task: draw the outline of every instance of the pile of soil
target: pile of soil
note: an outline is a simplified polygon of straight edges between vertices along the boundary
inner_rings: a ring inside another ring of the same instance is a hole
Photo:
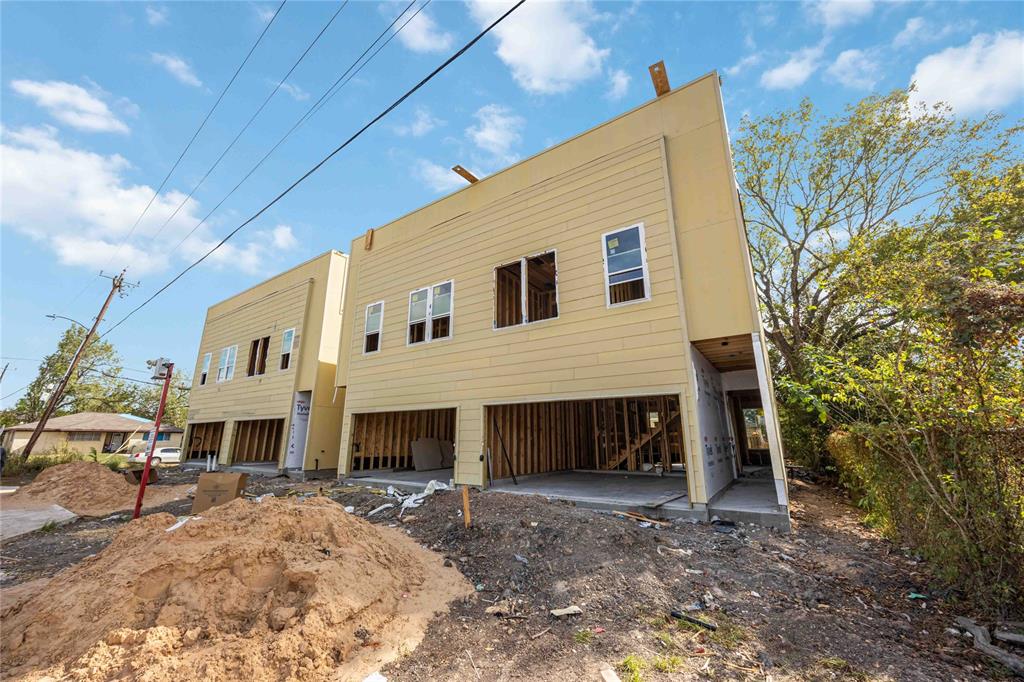
[[[359,680],[420,643],[428,621],[455,599],[472,594],[472,587],[451,567],[399,531],[375,526],[344,511],[338,504],[324,497],[304,499],[235,500],[169,530],[177,522],[171,514],[156,513],[125,525],[106,549],[51,578],[23,584],[4,594],[0,648],[7,679],[37,680],[46,677],[93,681],[119,679],[160,680],[170,679],[241,680]]]
[[[46,468],[31,482],[4,499],[5,506],[24,507],[57,504],[81,516],[101,517],[120,511],[134,508],[138,487],[129,483],[124,476],[99,463],[90,461],[77,461]],[[145,506],[154,506],[185,497],[188,486],[172,486],[150,485],[146,489]]]

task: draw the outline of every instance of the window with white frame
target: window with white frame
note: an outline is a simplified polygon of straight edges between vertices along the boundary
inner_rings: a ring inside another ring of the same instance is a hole
[[[205,385],[207,381],[212,359],[212,353],[206,353],[203,357],[199,379],[199,385]]]
[[[502,328],[558,317],[557,286],[557,276],[555,251],[522,258],[518,261],[501,266],[495,269],[495,309],[494,328]]]
[[[646,256],[643,224],[639,223],[626,228],[604,234],[602,238],[606,291],[606,305],[613,306],[638,301],[648,300],[650,296],[650,283]]]
[[[216,380],[218,383],[228,381],[233,378],[234,371],[237,354],[237,345],[223,348],[220,353]]]
[[[453,295],[453,281],[449,280],[432,286],[416,290],[410,293],[409,314],[407,343],[411,345],[450,337],[452,333]]]
[[[364,353],[370,353],[377,352],[380,348],[384,302],[379,301],[366,306],[364,332]]]
[[[294,328],[286,329],[282,334],[282,343],[280,365],[280,370],[287,370],[291,365],[291,358],[293,350],[295,332]]]

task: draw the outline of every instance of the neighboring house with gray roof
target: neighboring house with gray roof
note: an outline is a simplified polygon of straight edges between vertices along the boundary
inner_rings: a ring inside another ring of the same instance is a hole
[[[129,453],[141,451],[147,446],[154,422],[134,415],[92,412],[83,412],[49,419],[33,451],[40,454],[55,448],[67,448],[83,454],[90,454],[94,448],[99,453]],[[37,424],[33,422],[7,427],[3,432],[2,443],[9,453],[19,453],[28,441]],[[162,423],[158,437],[158,445],[168,447],[180,447],[184,429]]]

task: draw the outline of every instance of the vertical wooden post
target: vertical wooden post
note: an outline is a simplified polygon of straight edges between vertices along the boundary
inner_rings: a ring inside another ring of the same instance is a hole
[[[470,504],[469,487],[466,485],[462,485],[462,497],[464,517],[464,524],[467,529],[471,527],[471,519]]]

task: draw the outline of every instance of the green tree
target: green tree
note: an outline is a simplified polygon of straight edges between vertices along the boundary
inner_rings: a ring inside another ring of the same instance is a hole
[[[947,107],[912,106],[909,91],[896,91],[884,96],[868,97],[837,116],[825,119],[807,99],[798,108],[741,122],[734,153],[758,294],[784,407],[789,400],[788,383],[805,381],[815,372],[808,348],[839,350],[865,336],[876,337],[900,322],[900,309],[884,296],[864,297],[861,284],[864,275],[906,262],[906,250],[921,242],[902,238],[906,231],[923,236],[938,230],[958,199],[957,172],[985,172],[1014,153],[1010,135],[996,136],[999,118],[993,114],[980,120],[959,119]],[[792,452],[810,463],[816,464],[825,433],[803,409],[783,409],[781,417]]]
[[[886,248],[895,253],[879,268],[862,270],[859,291],[867,301],[885,301],[899,322],[881,335],[864,337],[840,349],[806,346],[805,359],[812,370],[803,382],[791,381],[789,388],[828,425],[839,428],[828,440],[843,479],[880,527],[932,558],[939,574],[995,610],[1024,612],[1024,344],[1024,165],[1017,164],[995,173],[959,172],[955,175],[957,203],[928,235],[905,229],[886,235]]]
[[[156,416],[162,391],[162,385],[152,385],[144,383],[126,383],[120,411],[153,420]],[[191,381],[189,374],[175,371],[169,390],[162,423],[184,428],[187,416]]]
[[[84,411],[117,411],[121,393],[121,381],[117,378],[122,369],[119,358],[113,346],[108,342],[94,339],[85,349],[76,371],[69,381],[66,389],[54,410],[54,416]],[[24,394],[13,407],[3,412],[2,417],[5,425],[34,421],[40,418],[52,391],[66,371],[86,332],[79,326],[73,325],[66,330],[58,342],[57,349],[43,358],[37,375]]]

